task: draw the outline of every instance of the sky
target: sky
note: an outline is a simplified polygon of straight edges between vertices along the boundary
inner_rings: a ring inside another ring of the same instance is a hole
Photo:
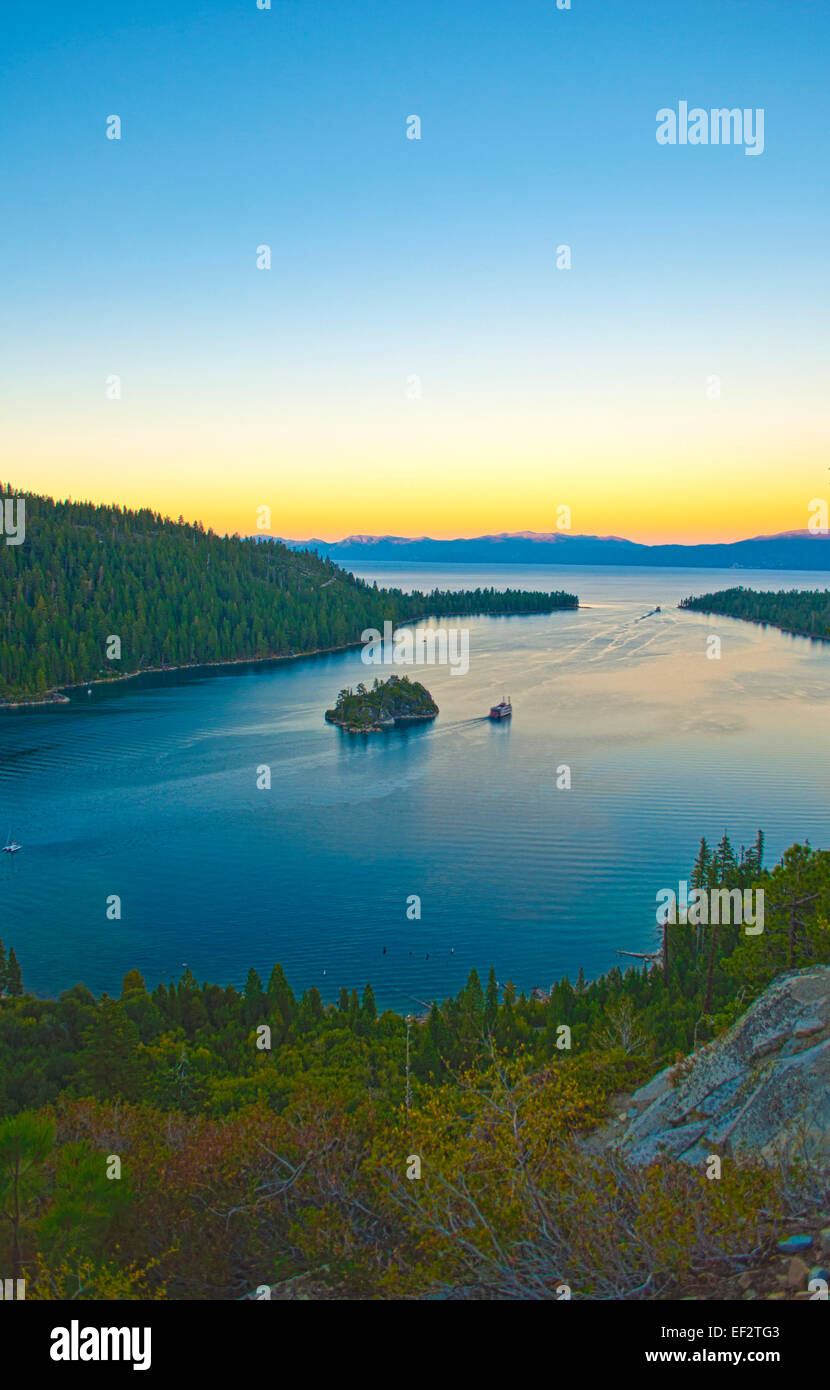
[[[811,499],[828,496],[828,183],[830,7],[822,0],[572,0],[568,10],[551,0],[292,0],[125,4],[43,1],[0,14],[3,217],[0,221],[3,478],[29,491],[155,508],[229,532],[255,532],[259,507],[270,507],[272,533],[300,539],[357,533],[448,536],[556,528],[557,507],[569,507],[572,531],[653,542],[723,540],[806,527]],[[688,107],[764,109],[764,147],[657,143],[657,111]],[[121,118],[121,139],[106,138],[110,116]],[[270,246],[270,270],[256,265],[261,246]]]

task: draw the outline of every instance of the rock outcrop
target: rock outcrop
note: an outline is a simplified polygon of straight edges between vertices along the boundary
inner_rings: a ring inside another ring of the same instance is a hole
[[[677,1160],[699,1163],[709,1154],[743,1153],[771,1163],[784,1154],[826,1164],[830,1161],[830,966],[813,966],[781,975],[727,1032],[674,1067],[662,1071],[632,1096],[627,1129],[615,1145],[632,1162],[644,1165],[663,1153]]]

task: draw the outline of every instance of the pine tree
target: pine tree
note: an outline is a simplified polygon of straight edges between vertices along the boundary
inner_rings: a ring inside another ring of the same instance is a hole
[[[471,968],[465,988],[462,993],[462,1004],[467,1014],[477,1023],[484,1017],[485,1000],[479,976],[475,968]]]
[[[377,1009],[374,994],[370,983],[367,983],[363,994],[362,1003],[363,1015],[369,1020],[373,1022],[377,1019]]]
[[[735,875],[737,868],[737,860],[728,835],[725,830],[715,853],[715,861],[718,873],[718,883],[722,885],[728,885]]]
[[[6,992],[13,997],[18,997],[24,994],[21,969],[13,947],[9,951],[6,975]]]
[[[54,1120],[29,1112],[24,1112],[0,1123],[0,1217],[8,1223],[11,1235],[11,1277],[17,1280],[23,1273],[21,1237],[26,1226],[28,1213],[35,1210],[45,1179],[42,1166],[53,1150],[56,1136],[56,1125]]]
[[[84,1032],[83,1039],[84,1048],[80,1060],[80,1085],[95,1096],[136,1101],[140,1098],[143,1070],[140,1058],[138,1032],[120,1002],[103,995],[99,1003],[95,1023]]]
[[[695,890],[706,886],[709,866],[711,859],[711,855],[705,838],[701,838],[699,852],[690,876],[690,886]]]
[[[296,998],[285,976],[282,966],[278,962],[273,968],[269,980],[267,994],[270,1005],[277,1007],[283,1019],[288,1023],[294,1016],[296,1012]]]
[[[8,963],[2,939],[0,939],[0,998],[3,995],[7,987]]]
[[[122,999],[131,994],[147,994],[145,982],[140,972],[135,969],[129,970],[123,979],[120,998]]]
[[[246,980],[245,991],[245,997],[246,1001],[258,1001],[264,993],[262,981],[255,969],[251,968],[248,973]]]
[[[246,1017],[249,1022],[253,1022],[261,1016],[265,1010],[266,1004],[266,998],[261,978],[255,969],[251,967],[246,978],[244,993]]]
[[[498,1013],[498,987],[494,967],[490,966],[485,997],[485,1021],[489,1031],[495,1023]]]

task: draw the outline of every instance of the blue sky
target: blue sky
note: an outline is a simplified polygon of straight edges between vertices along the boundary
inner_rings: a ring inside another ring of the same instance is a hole
[[[794,434],[806,490],[811,459],[825,446],[820,415],[827,368],[827,63],[830,11],[825,4],[699,0],[677,5],[536,1],[525,3],[284,3],[148,3],[137,5],[43,3],[5,11],[0,21],[5,202],[0,248],[6,269],[3,420],[13,445],[14,481],[52,491],[113,495],[112,477],[132,500],[189,510],[202,492],[212,523],[238,525],[238,497],[223,505],[215,481],[233,462],[252,499],[267,476],[278,486],[304,469],[313,489],[327,488],[345,468],[374,487],[392,458],[440,458],[460,484],[439,530],[471,529],[451,522],[477,465],[494,472],[513,438],[526,527],[547,528],[541,479],[547,451],[565,492],[594,466],[595,529],[620,530],[625,514],[603,521],[601,497],[616,437],[627,436],[618,466],[630,475],[638,431],[693,406],[706,373],[722,371],[734,394],[725,397],[720,458],[738,447],[736,487],[759,474],[772,489],[785,441]],[[654,113],[683,99],[693,105],[765,108],[765,154],[750,159],[739,148],[659,148]],[[424,378],[424,409],[415,423],[400,404],[401,384],[414,371]],[[103,410],[101,381],[112,371],[125,379],[121,416]],[[343,529],[375,529],[342,496],[338,501]],[[573,272],[551,274],[557,244],[572,245]],[[290,502],[314,532],[313,492]],[[271,244],[272,272],[256,272],[254,249]],[[421,115],[422,140],[405,141],[405,118]],[[109,113],[123,119],[121,142],[104,138]],[[596,420],[605,408],[617,423],[603,437]],[[574,441],[591,436],[591,454],[576,460]],[[654,469],[666,452],[654,439]]]

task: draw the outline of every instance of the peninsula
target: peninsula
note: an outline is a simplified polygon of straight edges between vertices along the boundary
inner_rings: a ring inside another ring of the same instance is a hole
[[[830,639],[830,590],[798,590],[760,591],[741,586],[696,596],[691,596],[681,601],[679,608],[707,613],[723,615],[766,626],[772,626],[789,633],[826,641]]]
[[[0,611],[5,616],[0,641],[0,710],[21,703],[63,703],[59,691],[73,686],[127,679],[140,673],[283,659],[360,645],[363,630],[420,621],[428,617],[539,614],[578,608],[578,597],[570,593],[489,588],[421,591],[382,587],[359,578],[309,550],[292,550],[269,537],[218,536],[198,522],[174,521],[155,512],[44,497],[0,484],[0,508],[20,514],[25,502],[25,544],[0,545]]]

